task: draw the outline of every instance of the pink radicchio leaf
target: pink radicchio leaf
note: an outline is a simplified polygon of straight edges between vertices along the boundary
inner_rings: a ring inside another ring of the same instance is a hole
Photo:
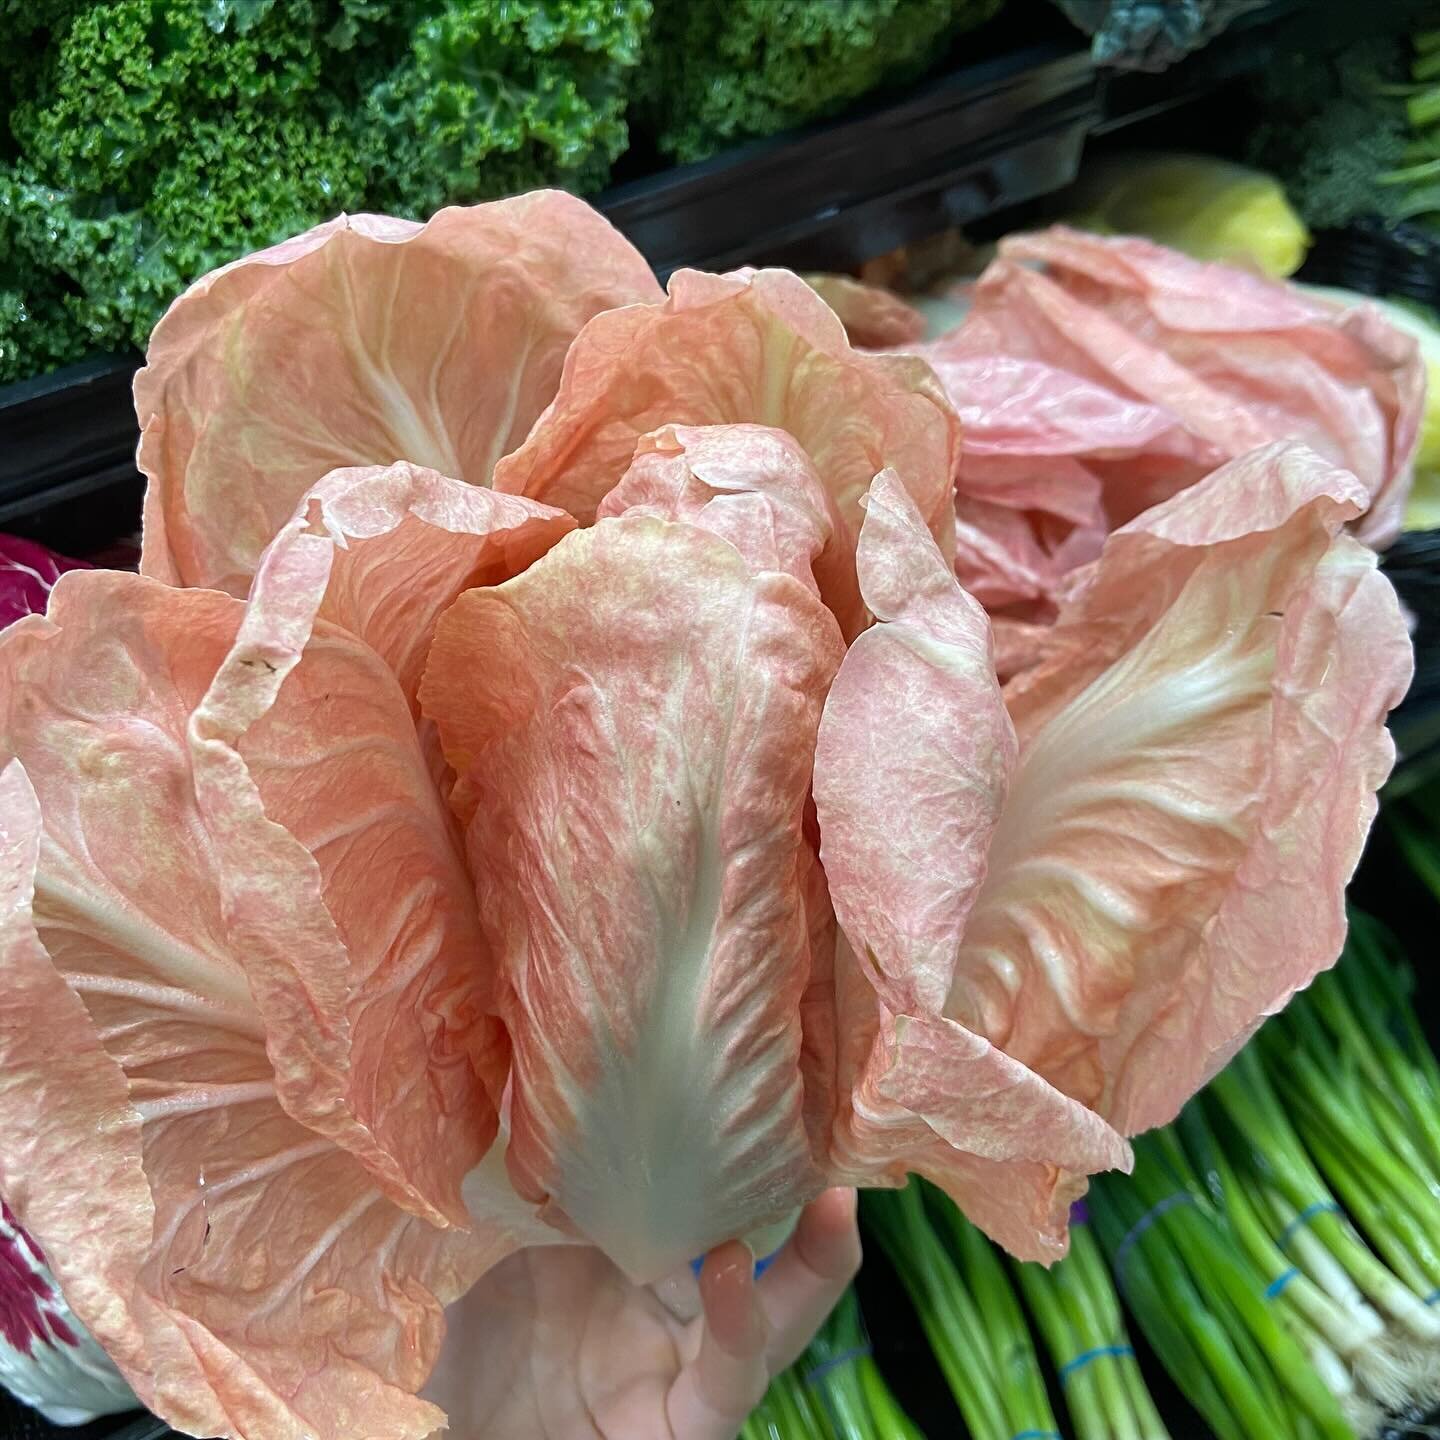
[[[0,1181],[19,1218],[50,1257],[69,1304],[150,1408],[181,1430],[219,1436],[423,1438],[443,1419],[415,1397],[439,1348],[442,1306],[516,1243],[503,1229],[440,1230],[396,1207],[350,1154],[285,1113],[276,1061],[291,1049],[255,998],[280,987],[258,959],[236,944],[195,786],[185,727],[240,628],[244,606],[212,591],[176,591],[142,578],[94,571],[65,577],[45,618],[26,619],[0,639],[3,752],[13,758],[0,773],[0,941],[8,977],[0,1002]]]
[[[827,700],[815,760],[815,795],[829,886],[844,937],[836,953],[834,990],[840,1096],[833,1133],[834,1173],[860,1183],[902,1183],[906,1170],[919,1171],[943,1186],[986,1232],[1026,1259],[1053,1259],[1064,1253],[1067,1212],[1090,1171],[1128,1164],[1128,1148],[1108,1125],[976,1030],[943,1013],[955,966],[955,941],[984,878],[987,849],[1002,812],[1017,743],[996,682],[984,613],[961,589],[896,478],[883,472],[873,486],[858,554],[862,589],[878,623],[851,646]]]
[[[839,274],[813,273],[804,275],[805,282],[826,302],[840,320],[852,345],[868,348],[896,347],[911,344],[924,338],[927,325],[926,316],[892,291]]]
[[[837,1103],[830,1136],[829,1173],[832,1183],[899,1187],[913,1171],[941,1186],[973,1222],[1018,1258],[1049,1263],[1067,1253],[1069,1208],[1085,1192],[1091,1172],[1131,1166],[1130,1147],[1105,1121],[962,1024],[912,1008],[898,1012],[886,1002],[866,960],[858,959],[842,934],[834,960],[834,1002],[838,1038]]]
[[[1344,937],[1343,895],[1394,753],[1383,720],[1409,683],[1410,651],[1393,593],[1367,550],[1340,532],[1366,503],[1359,482],[1297,446],[1273,446],[1243,458],[1114,534],[1057,619],[1048,656],[1004,691],[1020,748],[1002,806],[984,810],[990,829],[964,863],[885,871],[886,855],[930,848],[943,858],[974,828],[973,767],[945,756],[952,735],[973,733],[974,686],[948,681],[949,702],[912,707],[911,762],[894,760],[891,793],[858,805],[861,740],[891,736],[861,715],[853,740],[817,772],[817,798],[836,907],[853,940],[888,978],[913,954],[917,979],[945,989],[941,1012],[1130,1133],[1164,1122],[1294,990],[1335,959]],[[840,857],[863,877],[867,859],[890,883],[862,888],[847,879]],[[830,703],[846,696],[844,667]]]
[[[427,725],[417,727],[419,674],[438,614],[473,583],[508,579],[574,525],[559,512],[404,464],[335,472],[312,489],[261,559],[239,632],[189,725],[198,801],[213,840],[231,935],[258,970],[281,977],[268,1004],[283,1101],[293,1116],[353,1151],[395,1199],[435,1223],[468,1223],[460,1186],[494,1139],[507,1066],[505,1038],[490,1014],[492,986],[461,848],[442,794],[440,757]]]
[[[1261,1020],[1337,958],[1345,935],[1344,890],[1359,856],[1395,752],[1384,719],[1407,689],[1414,664],[1394,591],[1369,551],[1341,531],[1367,501],[1355,478],[1301,447],[1275,444],[1244,457],[1116,533],[1061,612],[1051,656],[1007,687],[1006,700],[1021,740],[1022,760],[991,855],[986,889],[970,918],[952,1005],[1006,1026],[1009,1047],[1132,1133],[1163,1122],[1239,1048]],[[1022,1009],[1004,1002],[1002,972],[1020,980],[1030,998]]]
[[[1370,306],[1342,309],[1286,285],[1220,264],[1201,262],[1141,239],[1099,237],[1058,227],[1037,234],[1009,237],[976,291],[976,308],[1000,334],[1006,354],[1042,360],[1170,413],[1191,436],[1230,460],[1272,441],[1297,440],[1356,475],[1366,491],[1367,509],[1356,530],[1370,544],[1385,545],[1397,534],[1410,482],[1423,402],[1423,367],[1414,341],[1388,326]],[[1141,471],[1142,490],[1130,495],[1134,477],[1118,466],[1109,477],[1107,509],[1124,521],[1162,498]]]
[[[862,627],[864,614],[845,525],[801,446],[784,431],[739,424],[698,427],[668,426],[639,440],[631,467],[598,507],[599,519],[636,512],[691,523],[727,539],[739,550],[752,571],[787,572],[823,599],[846,632]]]
[[[956,492],[957,522],[956,573],[962,585],[990,611],[1018,619],[1050,621],[1067,573],[1094,558],[1108,529],[1200,478],[1224,458],[1217,448],[1188,434],[1175,415],[1112,386],[1068,372],[1044,355],[1033,357],[1006,353],[1013,343],[1004,326],[1017,322],[1001,295],[997,314],[982,306],[954,331],[917,351],[933,366],[962,422],[963,442]]]
[[[606,520],[569,536],[515,581],[466,593],[440,622],[420,694],[458,777],[453,799],[464,826],[485,940],[501,966],[500,1011],[514,1047],[509,1166],[521,1193],[601,1248],[636,1281],[655,1279],[719,1242],[781,1220],[822,1188],[807,1132],[798,1007],[810,964],[806,880],[812,862],[802,826],[819,705],[842,650],[833,618],[790,575],[751,571],[733,546],[696,527],[638,515]]]
[[[644,259],[601,216],[577,198],[557,192],[538,192],[487,204],[442,210],[424,225],[383,216],[344,216],[206,276],[178,299],[156,328],[134,391],[142,435],[138,464],[148,477],[143,571],[171,584],[210,586],[243,596],[260,555],[308,488],[333,468],[408,461],[486,487],[499,458],[519,444],[554,394],[568,345],[587,320],[606,309],[660,298]]]
[[[785,271],[764,270],[720,276],[682,270],[671,278],[666,302],[611,312],[589,323],[569,351],[557,396],[521,447],[496,466],[495,486],[565,508],[585,522],[632,464],[638,438],[665,425],[753,424],[787,431],[804,450],[847,529],[846,544],[853,550],[863,495],[878,469],[894,466],[947,554],[953,549],[952,487],[959,447],[959,427],[931,370],[915,357],[862,355],[851,347],[836,316],[799,278]]]
[[[864,613],[856,582],[853,556],[835,541],[845,531],[799,443],[783,432],[750,425],[700,427],[669,426],[640,440],[631,468],[600,505],[599,518],[646,515],[689,523],[730,541],[753,573],[788,574],[828,602],[833,613],[859,621]],[[835,1100],[837,1050],[833,963],[836,938],[835,920],[818,855],[819,835],[812,803],[806,806],[801,884],[809,932],[809,980],[800,1005],[802,1036],[801,1066],[806,1125],[815,1154],[827,1153]]]

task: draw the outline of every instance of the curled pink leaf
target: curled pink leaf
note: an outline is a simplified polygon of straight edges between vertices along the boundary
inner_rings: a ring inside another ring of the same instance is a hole
[[[877,470],[894,467],[947,554],[952,549],[951,495],[960,438],[955,418],[928,366],[912,356],[865,356],[852,349],[837,318],[803,281],[786,271],[762,270],[719,276],[684,270],[672,275],[664,304],[637,306],[598,317],[586,326],[567,355],[558,394],[523,445],[496,467],[495,486],[569,510],[585,523],[628,469],[639,437],[666,425],[752,424],[785,430],[801,445],[847,526],[858,532],[861,500]]]
[[[913,1169],[941,1183],[987,1232],[1023,1257],[1052,1259],[1063,1253],[1067,1205],[1083,1190],[1085,1173],[1127,1163],[1125,1143],[1097,1116],[1063,1094],[980,1030],[944,1013],[956,973],[957,942],[984,882],[987,853],[1001,818],[1017,745],[995,676],[985,615],[961,589],[895,476],[882,472],[872,489],[858,555],[863,592],[878,622],[851,646],[827,699],[816,752],[814,785],[825,867],[839,923],[850,944],[840,946],[835,977],[839,1074],[834,1160],[842,1176],[899,1183]]]
[[[1216,263],[1201,262],[1141,239],[1100,237],[1059,227],[1002,241],[1000,258],[975,289],[976,315],[999,332],[1007,356],[1045,362],[1174,416],[1194,440],[1215,448],[1222,461],[1276,440],[1298,440],[1359,478],[1369,502],[1357,533],[1370,544],[1384,545],[1397,533],[1409,486],[1423,400],[1423,368],[1415,344],[1366,306],[1343,309],[1284,284]],[[1163,497],[1148,486],[1130,495],[1131,479],[1120,471],[1107,488],[1112,517],[1120,523]]]
[[[567,347],[586,321],[603,310],[658,298],[660,292],[643,259],[599,214],[579,200],[558,192],[537,193],[439,213],[423,225],[377,215],[344,216],[206,276],[177,300],[155,330],[134,391],[142,435],[138,463],[148,477],[142,571],[173,584],[202,585],[244,595],[258,558],[308,488],[333,468],[407,461],[485,487],[499,458],[518,445],[555,393]]]
[[[974,1223],[1018,1258],[1048,1263],[1066,1254],[1070,1205],[1085,1192],[1091,1172],[1130,1166],[1129,1146],[1104,1120],[959,1023],[932,1014],[892,1011],[843,936],[836,952],[834,1000],[839,1037],[838,1102],[830,1138],[831,1178],[838,1183],[899,1186],[914,1171],[942,1187]]]
[[[514,1048],[509,1167],[521,1193],[597,1245],[636,1280],[652,1280],[723,1240],[778,1221],[823,1188],[806,1131],[797,1009],[807,979],[810,940],[803,819],[818,708],[842,650],[833,618],[790,575],[751,571],[733,546],[691,525],[629,515],[574,533],[514,581],[465,593],[440,622],[420,695],[458,777],[453,799],[464,826],[485,939],[501,966],[500,1010]]]
[[[1003,692],[1020,749],[1001,802],[975,783],[976,716],[994,717],[993,699],[971,663],[957,665],[933,618],[913,641],[911,616],[866,634],[867,649],[908,644],[931,691],[898,716],[879,686],[847,686],[848,656],[823,721],[815,790],[836,912],[891,1007],[942,997],[939,1012],[1129,1134],[1165,1121],[1240,1046],[1258,1022],[1337,956],[1344,936],[1343,896],[1394,752],[1383,722],[1410,679],[1409,644],[1393,593],[1367,550],[1342,532],[1366,505],[1364,487],[1305,449],[1280,445],[1248,455],[1113,534],[1063,606],[1044,659]],[[934,558],[909,524],[874,532],[911,555],[888,560],[891,571]],[[886,862],[888,852],[939,856],[928,868]],[[956,588],[948,613],[963,614]]]
[[[865,625],[848,530],[800,444],[785,432],[754,425],[719,425],[703,427],[668,426],[639,440],[632,463],[617,486],[599,503],[598,518],[638,513],[695,524],[725,538],[738,549],[752,569],[789,573],[826,602],[848,636]]]
[[[840,274],[812,273],[803,277],[808,285],[820,296],[839,318],[851,343],[859,347],[880,348],[913,344],[924,337],[928,325],[925,316],[893,291]]]
[[[189,723],[197,797],[212,837],[230,932],[260,974],[283,977],[268,1002],[282,1097],[292,1115],[353,1151],[396,1200],[436,1223],[468,1223],[461,1183],[494,1139],[507,1059],[503,1035],[489,1013],[491,986],[461,849],[437,782],[438,760],[416,725],[419,670],[438,614],[475,580],[507,578],[574,525],[569,516],[403,464],[334,473],[314,487],[262,558],[236,638]]]
[[[394,1205],[348,1151],[290,1117],[280,1099],[285,1042],[259,997],[279,984],[236,939],[216,869],[217,848],[197,794],[186,725],[240,628],[244,606],[212,591],[175,591],[142,578],[99,572],[70,577],[57,587],[49,618],[24,620],[0,640],[5,768],[0,774],[0,933],[7,973],[0,1038],[0,1182],[21,1220],[49,1254],[70,1305],[152,1410],[191,1434],[422,1438],[441,1422],[439,1411],[413,1398],[439,1349],[442,1307],[514,1243],[502,1228],[442,1232]]]
[[[988,1014],[1013,1050],[1131,1133],[1163,1122],[1236,1051],[1258,1022],[1337,958],[1345,935],[1344,890],[1359,856],[1395,753],[1384,720],[1410,683],[1413,656],[1395,595],[1368,551],[1341,531],[1363,509],[1367,495],[1355,479],[1300,447],[1275,445],[1246,456],[1119,531],[1059,616],[1055,653],[1007,687],[1007,703],[1021,741],[1021,761],[964,942],[952,1013]]]

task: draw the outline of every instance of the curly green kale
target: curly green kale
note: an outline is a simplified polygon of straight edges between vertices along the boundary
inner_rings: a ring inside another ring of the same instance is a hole
[[[698,160],[744,138],[766,135],[835,112],[876,86],[911,80],[943,57],[949,38],[984,21],[997,11],[1001,0],[655,0],[654,26],[638,89],[635,118],[654,134],[660,150],[682,162]]]
[[[208,270],[348,209],[373,208],[420,217],[441,206],[551,184],[597,189],[625,144],[625,76],[637,62],[651,0],[0,0],[0,44],[21,60],[0,86],[0,223],[0,382],[39,372],[91,350],[143,344],[156,319],[184,286]]]
[[[157,316],[185,285],[209,268],[288,235],[363,199],[366,176],[359,145],[346,126],[342,104],[323,78],[327,6],[314,0],[245,0],[230,17],[212,0],[108,0],[70,7],[59,6],[40,63],[21,79],[9,123],[14,158],[0,169],[0,231],[9,241],[24,300],[0,317],[0,380],[74,359],[76,349],[111,349],[144,341]]]
[[[385,176],[372,198],[384,208],[426,214],[443,204],[494,197],[546,183],[587,191],[600,187],[629,139],[625,119],[628,71],[638,62],[651,8],[648,0],[485,0],[452,4],[418,21],[410,35],[406,55],[366,98],[364,116],[376,168]]]

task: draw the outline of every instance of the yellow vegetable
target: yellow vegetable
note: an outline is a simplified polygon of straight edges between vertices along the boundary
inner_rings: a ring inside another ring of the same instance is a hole
[[[1076,225],[1103,233],[1139,234],[1200,259],[1228,262],[1278,279],[1288,276],[1300,266],[1310,243],[1309,233],[1276,179],[1259,171],[1210,157],[1160,152],[1113,156],[1086,165],[1074,194],[1078,212],[1068,218]]]

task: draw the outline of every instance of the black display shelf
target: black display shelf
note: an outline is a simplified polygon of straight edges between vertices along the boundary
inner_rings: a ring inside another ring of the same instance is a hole
[[[850,270],[872,256],[1063,187],[1076,175],[1085,138],[1100,120],[1100,80],[1084,49],[1051,41],[953,71],[892,102],[616,187],[599,198],[597,205],[640,249],[662,279],[683,266],[719,270],[747,263],[789,264],[810,269]]]
[[[139,357],[103,356],[0,389],[0,530],[27,535],[71,556],[96,551],[137,527],[142,483],[133,461],[139,436],[131,399],[131,383]]]

